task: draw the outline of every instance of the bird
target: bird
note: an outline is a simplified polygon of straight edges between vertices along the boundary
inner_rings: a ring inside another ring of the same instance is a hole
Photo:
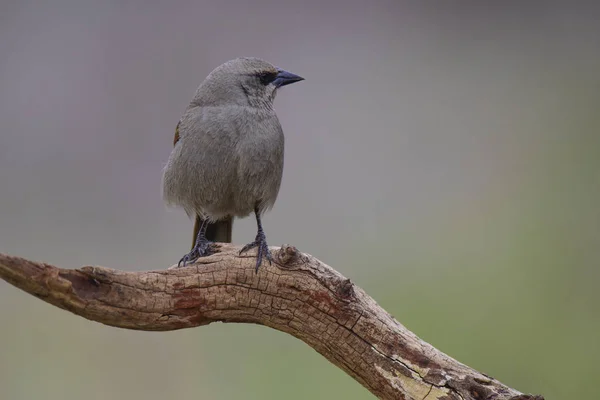
[[[198,87],[192,99],[176,126],[172,151],[163,170],[162,185],[163,199],[168,206],[178,206],[183,208],[189,216],[195,219],[192,249],[179,260],[178,266],[185,266],[213,253],[212,243],[216,241],[231,243],[233,219],[254,213],[258,230],[255,239],[240,250],[240,255],[253,248],[257,249],[255,269],[257,274],[264,258],[271,263],[272,259],[260,217],[274,205],[281,185],[284,156],[284,133],[272,104],[279,88],[305,79],[301,77],[277,67],[266,61],[255,57],[241,57],[226,62],[215,68]]]

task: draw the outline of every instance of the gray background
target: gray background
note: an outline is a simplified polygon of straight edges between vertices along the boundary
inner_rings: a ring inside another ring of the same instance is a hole
[[[161,200],[160,175],[171,149],[174,127],[198,84],[218,64],[239,56],[257,56],[305,77],[307,81],[281,89],[275,104],[286,135],[286,161],[279,201],[264,221],[269,244],[291,243],[325,261],[357,283],[406,326],[446,353],[524,392],[543,393],[547,399],[594,398],[599,356],[600,170],[599,92],[600,38],[599,12],[578,3],[524,2],[279,1],[181,2],[8,1],[0,5],[0,251],[72,268],[93,264],[128,270],[159,269],[175,263],[190,245],[192,225],[182,210],[166,210]],[[215,324],[204,328],[165,333],[132,332],[103,326],[59,310],[0,281],[0,399],[232,399],[372,398],[366,390],[297,339],[259,326]],[[254,238],[255,222],[249,218],[235,224],[234,242],[242,244]]]

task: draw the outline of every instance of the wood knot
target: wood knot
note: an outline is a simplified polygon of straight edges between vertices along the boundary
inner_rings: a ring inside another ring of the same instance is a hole
[[[277,255],[278,260],[278,264],[282,266],[290,266],[295,264],[302,260],[301,254],[295,246],[287,245],[289,244],[283,244]]]
[[[457,381],[449,387],[452,387],[460,390],[458,391],[464,393],[469,393],[470,398],[477,400],[483,400],[488,399],[494,394],[493,390],[487,387],[488,383],[480,383],[481,379],[476,379],[472,376],[468,376],[463,380]]]
[[[90,282],[96,286],[100,286],[100,282],[99,281],[96,277],[96,268],[93,266],[84,266],[79,269],[81,273],[88,276],[90,280]]]
[[[340,296],[344,298],[349,298],[353,296],[354,295],[353,284],[349,278],[343,280],[339,283],[337,287],[337,291]]]

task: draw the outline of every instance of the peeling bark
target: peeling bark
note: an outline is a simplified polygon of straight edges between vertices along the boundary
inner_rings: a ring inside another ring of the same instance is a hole
[[[289,245],[273,251],[276,263],[262,266],[256,275],[254,271],[254,256],[237,256],[238,248],[232,245],[219,245],[221,251],[185,268],[171,268],[162,271],[126,272],[100,267],[88,266],[73,270],[59,268],[46,264],[0,254],[0,277],[15,286],[49,303],[93,321],[120,328],[150,331],[166,331],[206,325],[214,321],[256,323],[290,334],[303,341],[346,372],[380,399],[432,400],[544,400],[541,396],[525,395],[497,381],[462,364],[423,341],[397,321],[361,289],[339,273],[310,255],[302,254]]]

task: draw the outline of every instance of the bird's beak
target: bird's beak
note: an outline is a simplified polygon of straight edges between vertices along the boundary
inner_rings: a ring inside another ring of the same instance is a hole
[[[274,81],[273,82],[274,84],[277,88],[290,84],[300,81],[304,80],[305,79],[301,77],[290,72],[280,69],[278,69],[278,73]]]

